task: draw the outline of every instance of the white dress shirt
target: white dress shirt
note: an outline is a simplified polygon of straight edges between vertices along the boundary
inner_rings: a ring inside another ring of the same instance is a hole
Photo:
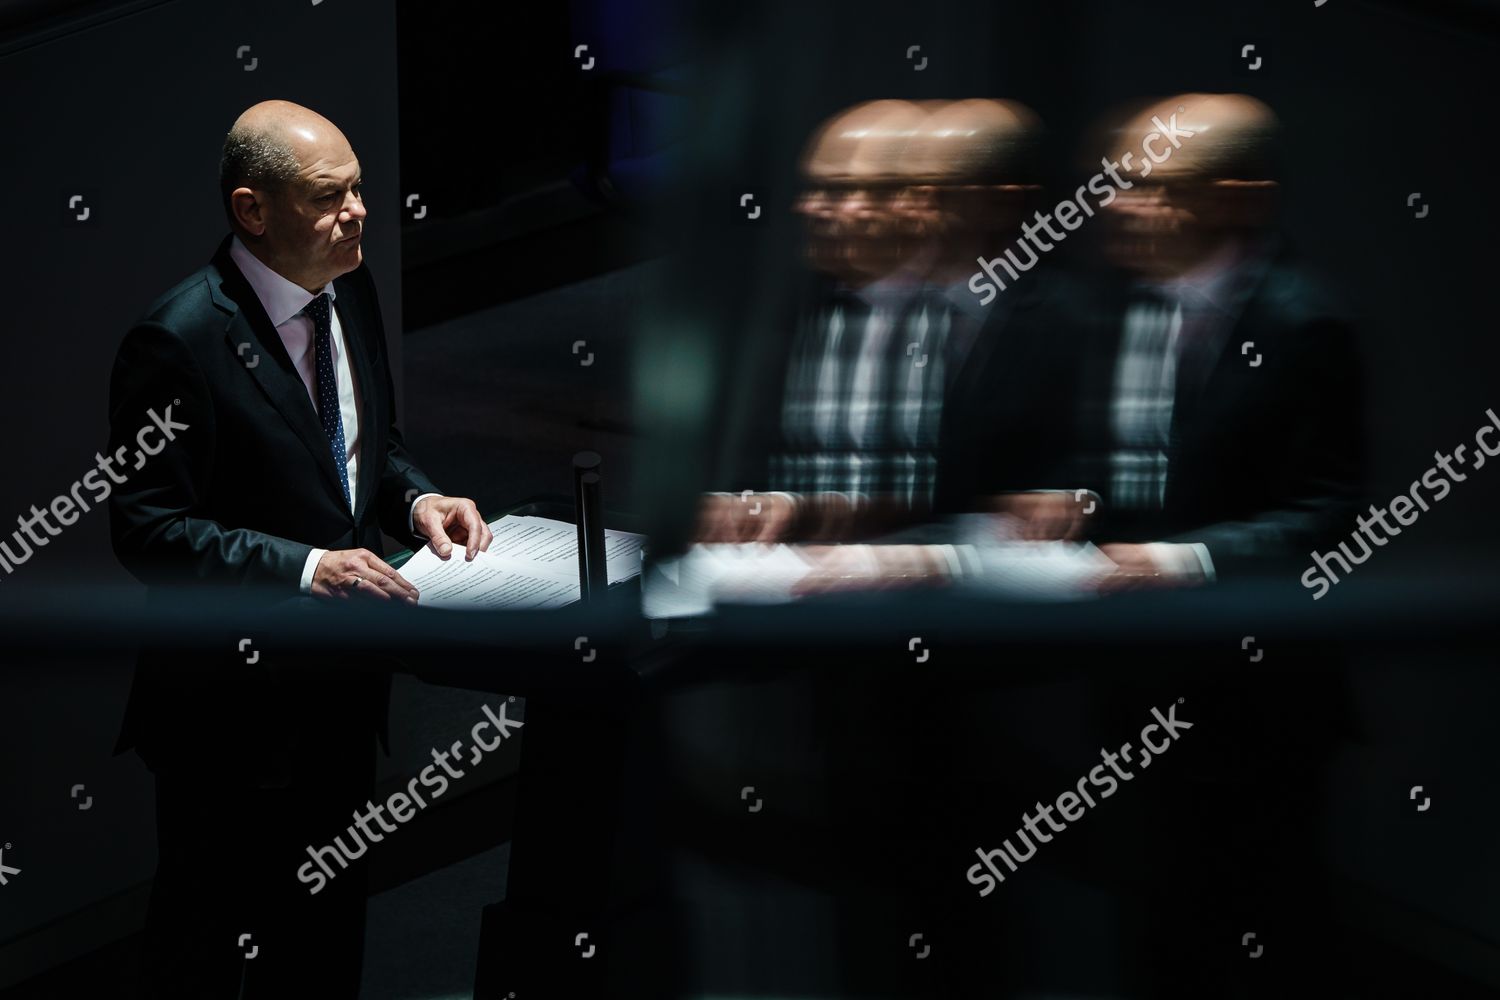
[[[315,331],[313,319],[301,312],[316,296],[272,269],[252,253],[236,234],[231,241],[230,255],[252,288],[281,339],[308,393],[313,409],[317,413]],[[345,462],[349,484],[351,510],[357,496],[362,408],[345,342],[337,308],[330,308],[331,330],[331,348],[346,448]],[[315,547],[308,556],[300,581],[301,592],[309,594],[318,562],[328,550]],[[336,301],[336,289],[330,281],[319,292],[329,294],[331,305]],[[409,528],[416,503],[433,494],[428,493],[415,498],[409,511]]]

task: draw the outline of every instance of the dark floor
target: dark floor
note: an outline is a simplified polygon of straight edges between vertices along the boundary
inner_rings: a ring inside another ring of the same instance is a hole
[[[511,850],[508,843],[372,898],[368,908],[364,975],[361,994],[362,1000],[467,1000],[472,996],[482,907],[502,898]]]

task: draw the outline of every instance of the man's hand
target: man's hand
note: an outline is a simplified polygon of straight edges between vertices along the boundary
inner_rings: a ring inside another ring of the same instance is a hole
[[[792,536],[797,519],[798,507],[788,496],[772,493],[751,493],[747,496],[710,494],[701,498],[698,523],[694,541],[702,543],[737,543],[752,542],[773,543],[787,540]]]
[[[1116,564],[1116,568],[1100,579],[1100,590],[1109,593],[1127,590],[1195,585],[1206,581],[1201,565],[1186,546],[1170,545],[1159,547],[1148,544],[1129,544],[1114,543],[1101,546],[1101,551]]]
[[[1080,499],[1074,492],[1060,491],[1005,494],[992,497],[990,510],[1016,518],[1021,524],[1019,536],[1026,541],[1079,540],[1085,533],[1086,519],[1098,502],[1095,496],[1085,491]]]
[[[472,561],[477,553],[489,548],[493,535],[471,499],[431,495],[418,501],[412,513],[413,527],[417,534],[427,539],[429,547],[441,558],[446,560],[450,557],[454,543],[465,545],[466,561]]]
[[[417,604],[418,591],[392,567],[368,550],[356,549],[327,551],[320,559],[315,570],[311,590],[316,597],[347,599],[360,596],[386,601],[399,600],[411,605]]]

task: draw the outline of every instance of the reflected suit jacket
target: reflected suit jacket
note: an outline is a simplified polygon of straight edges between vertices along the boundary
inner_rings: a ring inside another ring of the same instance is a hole
[[[1071,438],[1048,482],[1096,489],[1105,506],[1093,519],[1094,537],[1107,541],[1168,541],[1205,543],[1220,578],[1258,572],[1298,573],[1315,547],[1325,545],[1352,527],[1365,483],[1363,372],[1359,342],[1353,325],[1319,285],[1300,268],[1283,247],[1274,246],[1250,271],[1238,316],[1214,329],[1201,348],[1198,382],[1185,383],[1181,368],[1167,449],[1170,461],[1162,507],[1132,515],[1113,510],[1108,463],[1112,393],[1128,298],[1123,282],[1099,282],[1091,298],[1079,299],[1079,318],[1057,340],[1072,388],[1065,393],[1072,415]]]

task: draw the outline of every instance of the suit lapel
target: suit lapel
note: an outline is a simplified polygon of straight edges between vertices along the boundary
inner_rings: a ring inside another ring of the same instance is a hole
[[[1174,434],[1180,439],[1200,427],[1217,410],[1235,406],[1241,393],[1262,382],[1264,377],[1249,365],[1258,348],[1250,347],[1243,354],[1240,346],[1256,339],[1252,331],[1260,326],[1258,313],[1260,289],[1266,280],[1270,265],[1269,257],[1251,258],[1228,297],[1228,312],[1218,317],[1207,330],[1197,331],[1203,342],[1193,348],[1201,353],[1193,362],[1199,370],[1196,378],[1178,384],[1173,414]]]
[[[953,398],[968,398],[970,394],[982,391],[986,384],[993,385],[996,373],[989,368],[992,362],[1010,367],[1031,363],[1042,346],[1025,339],[1042,331],[1024,329],[1024,325],[1043,298],[1042,284],[1047,279],[1039,277],[1018,289],[1005,291],[1008,298],[996,300],[984,314],[966,347],[956,356],[950,351],[946,360],[950,370],[945,374],[945,393]],[[975,318],[954,306],[950,306],[956,322],[975,323]]]
[[[339,503],[343,504],[343,490],[329,442],[312,401],[281,340],[259,300],[229,255],[230,238],[226,238],[212,260],[217,275],[210,275],[210,291],[216,306],[230,316],[224,332],[228,348],[311,452]]]
[[[945,407],[952,400],[967,398],[973,390],[980,373],[986,371],[991,358],[999,348],[1003,335],[1004,319],[997,316],[998,310],[991,310],[984,315],[965,350],[955,356],[952,351],[946,359],[947,369],[945,373]],[[957,313],[957,322],[972,323],[977,322],[967,314]],[[1005,310],[1005,317],[1009,317],[1009,310]],[[950,338],[953,331],[950,326]]]

